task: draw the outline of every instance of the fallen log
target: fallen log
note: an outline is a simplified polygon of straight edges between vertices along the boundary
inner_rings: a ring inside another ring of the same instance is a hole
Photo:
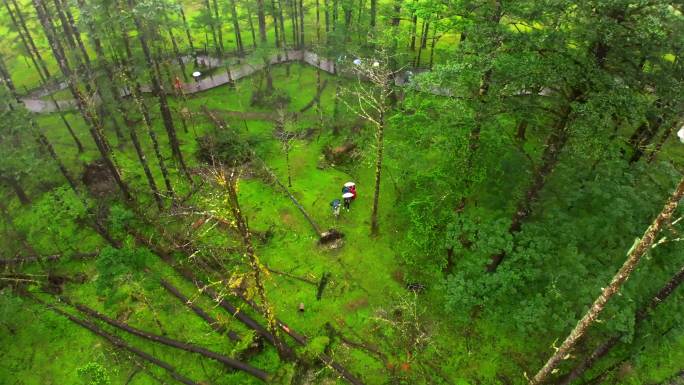
[[[357,385],[364,385],[364,383],[344,367],[335,361],[328,355],[324,353],[318,354],[318,359],[326,365],[332,368],[339,373],[341,377],[345,379],[352,384]],[[306,346],[308,342],[308,337],[298,333],[292,329],[282,321],[276,318],[276,321],[281,329],[293,339],[297,343],[302,346]],[[253,301],[247,298],[241,293],[237,293],[235,294],[256,311],[262,313],[262,311],[258,305]]]
[[[237,319],[251,329],[255,331],[267,341],[271,344],[275,346],[276,342],[275,337],[256,321],[233,305],[211,288],[204,282],[196,277],[193,272],[185,268],[178,266],[174,263],[173,258],[164,250],[136,232],[132,229],[128,229],[130,234],[140,243],[144,245],[157,255],[167,264],[182,276],[198,288],[202,292],[216,302]],[[289,347],[285,347],[293,354],[294,354]]]
[[[589,356],[574,367],[570,373],[557,382],[560,385],[568,385],[583,375],[585,371],[593,366],[595,362],[607,354],[615,346],[619,343],[624,333],[618,333],[607,340],[592,351]],[[648,304],[637,310],[636,314],[634,327],[635,329],[666,299],[684,282],[684,265],[652,298]]]
[[[242,312],[201,281],[195,277],[193,273],[187,269],[176,266],[169,254],[146,238],[129,228],[129,232],[137,241],[146,246],[182,276],[197,286],[203,292],[219,303],[219,305],[267,340],[270,344],[275,346],[275,337],[253,319]],[[343,378],[354,385],[364,385],[364,383],[344,367],[325,354],[320,354],[318,357],[321,362],[335,370]],[[283,322],[277,319],[278,324],[282,330],[292,338],[300,345],[305,346],[308,341],[307,337],[293,330]],[[255,303],[239,293],[234,293],[241,299],[260,314],[264,314]]]
[[[33,256],[21,257],[6,259],[0,259],[0,265],[12,265],[35,262],[40,261],[55,261],[63,258],[63,254],[52,254],[54,255],[38,256]],[[97,252],[90,253],[77,253],[70,256],[71,259],[75,259],[79,260],[84,259],[95,257],[100,253]]]
[[[148,340],[189,352],[195,353],[222,363],[230,368],[242,371],[251,375],[263,381],[267,382],[269,378],[269,374],[261,370],[250,365],[196,345],[175,340],[138,329],[127,324],[110,318],[80,303],[73,303],[72,306],[79,311],[91,317],[96,318],[112,326],[142,338]],[[65,303],[72,304],[67,298],[61,298]]]
[[[219,334],[226,332],[226,328],[219,324],[217,320],[203,310],[203,309],[196,305],[185,296],[174,286],[166,280],[162,279],[161,284],[166,290],[177,298],[182,302],[209,325]],[[237,342],[241,339],[235,332],[228,330],[227,333],[230,339]]]
[[[316,286],[318,283],[315,281],[302,277],[297,276],[289,273],[273,269],[266,265],[264,265],[265,269],[272,273],[284,276],[293,279],[298,280],[305,283]]]
[[[79,325],[104,338],[116,347],[126,350],[132,353],[146,361],[162,368],[174,379],[186,385],[201,385],[178,373],[174,367],[167,363],[141,350],[129,345],[122,339],[105,331],[92,323],[78,318],[36,298],[31,296],[33,300],[45,306],[54,312],[65,317],[74,323]]]

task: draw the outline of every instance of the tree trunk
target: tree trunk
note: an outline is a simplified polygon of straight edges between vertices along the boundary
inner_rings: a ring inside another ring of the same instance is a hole
[[[623,265],[615,275],[608,286],[603,289],[600,296],[595,300],[591,307],[561,345],[540,370],[530,381],[531,385],[541,384],[545,382],[554,369],[572,350],[603,310],[610,298],[619,292],[622,285],[628,278],[642,257],[646,254],[653,244],[662,227],[668,225],[684,194],[684,178],[682,178],[674,192],[667,201],[663,209],[647,229],[641,238],[631,249],[626,260]]]
[[[256,0],[257,8],[258,27],[259,27],[260,42],[263,44],[267,42],[265,12],[263,0]]]
[[[371,235],[376,236],[379,230],[378,219],[378,211],[380,191],[380,186],[383,160],[384,140],[384,124],[385,126],[383,111],[378,119],[378,123],[376,126],[376,154],[375,177],[374,187],[373,202],[371,217]]]
[[[438,39],[437,34],[437,23],[434,23],[433,30],[432,41],[430,51],[429,67],[431,70],[433,66],[434,56],[435,47]]]
[[[330,22],[329,5],[328,0],[324,0],[324,14],[325,24],[326,38],[327,40],[327,35],[330,31]]]
[[[215,291],[205,282],[199,279],[190,271],[174,264],[171,256],[157,245],[152,244],[150,240],[135,233],[131,232],[139,242],[147,247],[160,257],[160,259],[173,268],[176,272],[199,288],[202,288],[203,293],[214,300],[224,309],[248,327],[262,336],[270,343],[275,346],[275,337],[271,334],[244,312],[228,302],[225,295],[220,295]],[[318,360],[337,371],[341,376],[353,385],[363,385],[363,383],[345,368],[341,365],[333,360],[329,355],[323,353],[317,355]],[[308,340],[306,337],[296,332],[279,320],[276,319],[277,324],[291,337],[301,346],[307,346]],[[242,293],[237,293],[238,297],[242,299],[255,310],[263,314],[263,309],[259,308],[255,303],[247,298]],[[290,348],[282,342],[280,342],[287,350],[291,352]]]
[[[299,33],[298,22],[296,0],[289,0],[289,10],[291,19],[292,29],[293,48],[299,48],[299,41],[300,41],[298,37]]]
[[[299,39],[300,37],[300,47],[303,48],[305,47],[305,34],[304,30],[305,26],[304,21],[304,16],[303,0],[299,0],[299,11],[300,23],[299,21],[300,34]]]
[[[133,85],[128,84],[127,86],[130,90],[132,98],[143,118],[143,122],[153,145],[154,152],[164,180],[166,189],[169,196],[173,197],[174,193],[170,180],[168,171],[166,167],[164,159],[162,155],[156,133],[153,129],[149,111],[141,96],[140,85],[136,80]],[[129,41],[128,33],[124,28],[122,35],[129,62],[133,59]],[[127,79],[131,80],[130,71],[130,63],[127,63],[126,69]]]
[[[652,163],[653,162],[667,140],[674,132],[678,126],[680,122],[675,121],[674,123],[670,124],[663,134],[662,134],[655,147],[649,154],[647,162]]]
[[[276,3],[275,5],[275,0],[271,0],[271,16],[273,20],[273,24],[275,37],[275,44],[276,48],[280,48],[281,47],[281,43],[279,27],[277,12]]]
[[[167,281],[161,278],[161,285],[171,294],[180,300],[184,305],[188,307],[201,318],[215,331],[220,334],[226,333],[226,328],[217,320],[207,313],[201,308],[195,304],[195,302],[181,293],[177,288]],[[229,338],[236,342],[241,340],[238,334],[229,330],[227,333]]]
[[[55,4],[60,4],[65,14],[71,30],[73,37],[76,42],[83,57],[86,63],[86,65],[90,67],[90,63],[87,51],[84,44],[82,39],[77,25],[72,14],[68,4],[62,0],[55,0]]]
[[[556,124],[551,133],[547,138],[539,167],[535,170],[531,183],[523,197],[518,203],[515,211],[512,217],[509,229],[509,234],[515,234],[520,232],[523,223],[532,213],[532,206],[539,196],[549,177],[555,168],[560,158],[560,156],[569,138],[569,133],[566,128],[570,122],[571,107],[571,103],[580,97],[579,92],[575,91],[573,97],[563,109],[561,113],[561,117]],[[491,262],[487,266],[487,272],[494,272],[502,262],[506,255],[506,251],[501,252],[491,256]]]
[[[146,32],[139,17],[133,12],[133,18],[138,34],[139,39],[149,70],[150,77],[152,84],[153,93],[157,96],[160,104],[160,110],[164,126],[166,130],[173,156],[179,164],[181,171],[192,184],[192,179],[186,167],[177,137],[175,128],[173,123],[173,119],[165,92],[160,81],[160,70],[157,62],[152,57],[147,41]],[[127,0],[131,11],[134,7],[133,0]]]
[[[416,68],[420,66],[421,59],[423,46],[422,43],[422,37],[424,36],[426,28],[428,23],[427,20],[423,20],[423,22],[421,28],[421,38],[420,43],[418,46],[418,51],[415,58],[414,63],[414,67],[417,67]]]
[[[341,85],[340,87],[340,82],[337,78],[334,85],[336,85],[335,90],[335,94],[333,110],[333,121],[337,123],[338,119],[340,111],[340,106],[342,94]],[[333,125],[333,127],[338,127],[335,125]],[[334,134],[336,134],[335,131]]]
[[[178,9],[181,16],[181,17],[188,42],[191,52],[192,56],[196,59],[196,53],[190,30],[189,25],[186,18],[182,3],[178,2]]]
[[[377,0],[371,0],[370,3],[370,26],[373,30],[376,26],[377,5]],[[360,13],[363,10],[359,10]]]
[[[90,317],[96,318],[116,328],[144,339],[185,351],[198,354],[204,357],[212,359],[234,369],[243,371],[266,382],[270,378],[267,373],[252,366],[196,345],[175,340],[162,336],[150,333],[130,326],[122,322],[110,318],[82,304],[76,303],[73,306],[82,313]],[[70,301],[62,298],[63,302],[70,303]]]
[[[623,334],[623,332],[612,337],[599,346],[583,361],[573,368],[571,372],[559,382],[559,385],[568,385],[581,376],[587,370],[591,368],[596,361],[606,355],[614,346],[618,344]],[[684,265],[656,294],[647,305],[637,311],[636,316],[635,327],[648,317],[650,312],[652,311],[668,297],[684,280]]]
[[[22,102],[17,93],[17,91],[10,74],[6,67],[3,57],[0,54],[0,83],[5,84],[5,85],[16,102],[21,106]],[[10,108],[14,108],[10,104]]]
[[[151,172],[145,155],[141,145],[138,138],[134,125],[128,125],[130,136],[133,143],[140,163],[143,169],[149,186],[156,203],[158,207],[159,211],[162,211],[164,206],[162,199],[153,176]]]
[[[357,28],[358,33],[358,37],[361,38],[361,29],[363,12],[365,11],[365,0],[358,0],[358,5],[357,22],[357,26],[360,28]]]
[[[292,187],[291,167],[290,162],[289,154],[290,150],[290,142],[287,138],[286,141],[284,145],[285,149],[286,163],[287,171],[288,183],[288,187]]]
[[[55,162],[63,175],[74,192],[78,193],[77,185],[75,181],[69,173],[66,167],[57,154],[52,145],[42,132],[38,131],[38,127],[36,125],[36,129],[38,132],[39,142],[45,147],[51,157]],[[33,121],[34,126],[36,121]]]
[[[96,53],[97,58],[101,63],[106,75],[110,93],[117,106],[118,111],[122,113],[123,103],[121,98],[119,88],[115,85],[114,73],[103,49],[95,27],[92,20],[87,18],[85,23],[88,30],[91,41]],[[73,29],[75,33],[75,37],[87,63],[88,72],[92,75],[90,61],[86,50],[77,28],[74,25]],[[122,132],[115,117],[112,116],[112,121],[120,144],[124,143],[124,137]],[[83,9],[87,8],[83,0],[78,0],[78,4]],[[67,16],[72,24],[74,23],[72,14],[67,11]],[[102,104],[106,103],[105,99],[101,97]]]
[[[343,10],[345,21],[344,26],[345,24],[345,36],[349,36],[350,28],[351,30],[352,14],[353,10],[352,9],[352,4],[346,3],[348,4],[343,5]],[[346,37],[344,41],[347,41]]]
[[[337,22],[338,18],[338,0],[332,0],[333,11],[332,12],[332,30],[335,31],[336,29]]]
[[[37,138],[38,143],[43,146],[50,156],[55,162],[74,192],[79,193],[76,188],[76,184],[64,165],[64,164],[55,151],[55,149],[42,132],[33,118],[29,116],[29,121],[34,132]],[[0,56],[0,72],[2,73],[3,79],[10,89],[10,90],[19,104],[20,102],[13,85],[11,76],[7,72],[2,59]],[[70,133],[78,145],[79,153],[84,152],[80,142],[72,130],[71,127],[60,110],[60,115]],[[28,197],[18,184],[19,189],[18,191],[14,185],[19,201],[23,204],[29,203]],[[59,106],[53,97],[52,100],[59,110]]]
[[[412,17],[412,27],[410,37],[411,35],[410,46],[411,51],[415,51],[416,35],[417,33],[418,17],[415,11]]]
[[[26,21],[16,1],[17,0],[11,0],[13,5],[15,9],[15,13],[18,19],[25,36],[35,55],[38,62],[43,70],[46,80],[51,76],[48,70],[47,66],[40,53],[36,46],[30,31],[27,26]]]
[[[231,14],[236,43],[236,50],[238,55],[240,56],[244,54],[244,48],[241,35],[238,16],[236,7],[235,0],[230,0]]]
[[[217,0],[213,0],[214,12],[214,18],[216,22],[216,26],[218,38],[218,48],[219,56],[223,56],[223,54],[224,50],[222,28],[223,29],[222,21],[220,16],[219,11]]]
[[[271,64],[269,58],[265,58],[264,61],[265,66],[264,69],[264,73],[266,80],[266,93],[267,95],[271,95],[274,91],[273,80],[271,72]]]
[[[18,181],[12,176],[2,177],[7,183],[14,191],[21,204],[24,205],[31,203],[30,199],[25,191]]]
[[[252,45],[255,50],[257,46],[256,41],[256,33],[253,22],[251,10],[249,6],[246,7],[246,8],[248,12],[248,22],[251,33],[252,39]]]
[[[43,72],[43,69],[38,61],[38,57],[40,57],[40,53],[35,51],[25,35],[26,27],[19,24],[7,0],[2,0],[7,10],[13,24],[21,40],[23,45],[29,56],[39,76],[43,82],[47,82],[47,78],[50,76],[48,72],[46,76]],[[42,62],[42,56],[41,59],[41,64],[44,65]]]
[[[283,0],[278,0],[278,17],[280,21],[282,45],[284,49],[287,49],[286,32],[286,30],[284,22],[284,14],[283,10],[282,5]]]
[[[523,199],[519,203],[513,216],[509,230],[511,234],[518,233],[521,229],[522,223],[531,215],[532,209],[532,205],[537,199],[547,180],[548,176],[552,173],[569,138],[569,134],[566,128],[569,122],[570,107],[568,106],[553,131],[547,139],[542,157],[542,163],[537,169],[533,177],[532,183],[525,194]]]
[[[76,44],[74,38],[74,33],[70,26],[68,22],[62,8],[62,3],[58,0],[54,0],[55,7],[56,13],[60,21],[64,34],[65,39],[67,43],[72,49],[76,49]]]
[[[230,202],[230,207],[236,227],[241,235],[243,245],[245,249],[245,255],[251,268],[256,288],[256,292],[260,300],[263,314],[266,319],[268,326],[268,330],[274,337],[274,346],[278,352],[280,359],[287,361],[293,361],[295,357],[291,349],[279,338],[280,330],[274,309],[267,296],[262,276],[261,276],[263,267],[256,254],[251,239],[251,233],[246,220],[243,215],[240,206],[237,193],[237,179],[232,176],[225,184]]]
[[[54,0],[55,4],[65,16],[74,41],[78,47],[78,51],[73,51],[80,52],[76,56],[80,58],[80,65],[87,75],[87,81],[93,82],[95,92],[101,101],[99,106],[100,110],[100,114],[102,117],[106,116],[110,117],[109,121],[111,122],[118,140],[120,147],[124,142],[124,135],[115,116],[101,91],[91,64],[90,58],[72,14],[68,6],[60,0]],[[98,55],[103,61],[103,63],[107,64],[106,58],[101,49],[101,45],[94,28],[90,27],[93,32],[91,38],[93,39],[96,50],[100,48]],[[113,88],[112,81],[112,76],[108,76],[110,88]],[[112,96],[118,98],[118,88]],[[79,0],[79,4],[83,7],[83,2]],[[106,138],[102,136],[106,143]]]
[[[104,338],[117,347],[130,352],[153,364],[162,368],[173,378],[177,381],[186,385],[200,385],[181,375],[169,364],[156,358],[151,355],[129,345],[122,339],[114,335],[108,333],[98,327],[94,324],[75,317],[53,306],[44,303],[34,298],[34,299],[43,304],[55,312],[67,318],[74,323],[79,325]]]
[[[204,4],[207,14],[209,21],[209,28],[211,32],[213,44],[216,52],[217,56],[220,56],[220,49],[218,43],[216,30],[215,25],[215,21],[209,0],[204,0]],[[206,54],[209,54],[208,49]]]
[[[181,73],[185,82],[189,81],[187,71],[174,34],[173,29],[169,23],[168,15],[164,11],[164,18],[167,25],[167,30],[172,46],[173,52],[181,69]],[[221,41],[221,48],[223,51],[222,39]]]
[[[395,27],[399,27],[401,19],[401,11],[402,1],[400,0],[395,0],[393,4],[393,14],[391,22],[391,26]],[[395,39],[395,43],[396,45],[396,41]]]
[[[50,98],[54,104],[63,123],[64,124],[77,147],[77,150],[79,154],[83,153],[84,149],[81,142],[75,133],[72,127],[66,118],[66,116],[62,110],[58,103],[54,98],[51,93]]]
[[[70,90],[76,102],[78,108],[84,119],[89,127],[90,133],[103,159],[108,170],[122,192],[126,201],[132,201],[133,199],[128,187],[121,178],[119,171],[113,162],[110,157],[108,146],[100,134],[101,128],[101,124],[97,117],[90,112],[84,98],[75,84],[74,76],[65,57],[63,49],[58,39],[56,39],[53,25],[43,8],[42,0],[32,0],[35,9],[39,20],[44,30],[53,53],[60,68],[67,81]]]
[[[430,21],[425,19],[424,23],[424,27],[420,43],[420,47],[424,49],[427,48],[427,43],[430,25]]]
[[[321,41],[320,30],[320,0],[316,0],[315,4],[316,14],[316,36],[317,42],[319,45]]]
[[[486,100],[485,99],[489,93],[493,74],[493,68],[487,68],[482,76],[477,94],[477,109],[475,112],[475,121],[469,136],[468,151],[466,155],[466,169],[470,170],[474,167],[475,158],[479,150],[483,116],[484,109]],[[475,182],[472,176],[474,173],[470,172],[464,179],[464,192],[456,206],[458,212],[464,212],[466,205],[466,200],[471,192],[472,186]],[[496,0],[494,11],[487,20],[494,25],[499,25],[503,13],[500,0]],[[502,40],[497,38],[493,52],[501,45]],[[503,258],[503,254],[497,256],[497,260],[499,257]],[[461,35],[461,38],[465,39],[465,35]]]
[[[525,118],[518,123],[516,133],[516,138],[520,143],[525,142],[526,138],[526,131],[528,126],[528,122]]]
[[[649,115],[646,122],[642,123],[632,135],[628,142],[633,150],[632,156],[630,157],[629,162],[631,164],[638,162],[646,152],[647,147],[649,146],[657,135],[666,118],[661,112],[664,106],[660,106],[657,110],[649,111]],[[656,104],[661,104],[660,102],[656,102]]]

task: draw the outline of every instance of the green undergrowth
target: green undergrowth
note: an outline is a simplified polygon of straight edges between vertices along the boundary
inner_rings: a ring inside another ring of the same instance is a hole
[[[388,166],[381,182],[379,236],[370,237],[370,221],[374,176],[374,146],[372,127],[360,125],[347,113],[334,120],[335,79],[322,72],[321,77],[329,82],[321,98],[324,126],[321,130],[315,108],[285,122],[285,130],[301,133],[313,129],[311,136],[291,141],[289,159],[292,185],[289,189],[323,231],[333,228],[344,234],[343,246],[332,250],[318,244],[318,235],[283,191],[259,172],[259,160],[244,166],[238,188],[240,204],[254,234],[269,234],[255,244],[261,263],[275,271],[267,276],[267,293],[279,319],[311,339],[310,347],[298,350],[301,357],[314,356],[328,344],[333,357],[369,384],[386,384],[391,377],[401,383],[416,383],[414,362],[405,345],[404,336],[383,319],[414,305],[431,342],[420,351],[420,362],[432,364],[432,383],[481,384],[520,384],[552,350],[544,343],[546,336],[534,337],[465,309],[456,317],[445,311],[442,287],[433,272],[408,276],[400,253],[409,219],[397,206],[403,197],[400,171]],[[13,346],[0,351],[0,382],[11,384],[85,384],[88,370],[101,366],[112,383],[149,384],[172,381],[163,370],[151,366],[139,371],[128,353],[113,349],[107,342],[30,300],[2,294],[0,308],[12,322],[0,335],[0,346]],[[51,272],[71,276],[82,273],[86,283],[66,283],[63,294],[135,327],[199,345],[233,357],[242,347],[213,332],[210,327],[158,284],[159,277],[174,283],[188,297],[241,336],[250,336],[248,330],[159,259],[149,254],[142,269],[103,286],[101,259],[50,261]],[[195,175],[195,183],[203,183],[182,207],[158,215],[131,144],[120,147],[109,121],[105,130],[124,178],[130,184],[149,218],[157,218],[169,232],[193,233],[199,245],[228,250],[240,244],[234,234],[210,221],[194,226],[198,216],[190,212],[222,207],[213,179]],[[208,91],[171,100],[182,151],[189,168],[205,176],[208,165],[197,160],[197,137],[217,134],[216,128],[203,114],[202,107],[218,112],[273,112],[272,108],[249,105],[260,75],[252,76]],[[102,251],[107,245],[93,232],[83,227],[59,225],[78,210],[78,204],[57,193],[46,193],[27,208],[12,204],[17,226],[24,230],[40,254]],[[115,331],[129,343],[173,365],[186,377],[212,384],[248,384],[259,382],[242,373],[231,373],[217,363]],[[252,144],[255,154],[287,185],[288,173],[283,144],[273,136],[274,122],[235,115],[221,115],[238,138]],[[80,178],[84,165],[99,158],[85,125],[77,113],[66,113],[86,151],[79,155],[58,114],[38,115],[38,122],[72,173]],[[294,113],[309,103],[315,95],[316,69],[299,64],[273,66],[274,88],[290,96],[287,112]],[[156,132],[178,196],[184,197],[192,188],[174,165],[155,100],[148,96]],[[340,197],[343,183],[352,180],[357,183],[358,199],[336,220],[331,216],[330,201]],[[283,375],[289,368],[279,363],[275,350],[267,345],[261,353],[249,359],[249,363],[274,375]],[[348,162],[335,165],[325,161],[324,150],[352,141],[358,144],[356,155]],[[159,189],[163,189],[163,181],[145,129],[139,122],[136,126]],[[501,200],[500,193],[482,191],[480,215],[484,222],[500,215],[486,209]],[[392,124],[385,133],[389,153],[401,150],[406,133]],[[521,174],[511,166],[522,160],[514,155],[501,161],[510,171],[500,182],[505,186]],[[245,268],[245,262],[239,254],[221,251],[229,271]],[[313,383],[343,383],[330,368],[314,373]],[[430,150],[416,154],[416,161],[429,165],[438,155]],[[341,337],[377,348],[383,355],[343,343]],[[416,280],[426,285],[426,291],[416,296],[405,285]],[[317,285],[324,273],[330,277],[320,301],[316,299]],[[176,253],[177,262],[196,268],[192,256]],[[639,365],[649,368],[656,351],[645,351]],[[265,324],[253,310],[231,297],[241,310]],[[185,108],[192,112],[184,131],[178,111]],[[33,180],[27,188],[34,196],[47,189]],[[142,225],[138,228],[151,239],[160,240],[154,230]],[[529,138],[530,153],[538,152],[541,145],[537,138]],[[52,170],[51,187],[63,184],[56,170]],[[54,296],[35,294],[46,302],[57,303]],[[337,136],[331,132],[331,124],[343,126]],[[25,271],[38,274],[43,266],[32,266]],[[110,221],[122,213],[111,208]],[[75,315],[76,311],[60,303],[59,307]],[[649,380],[635,377],[630,384]],[[300,303],[304,304],[304,312],[297,311]],[[308,283],[289,276],[304,278]]]

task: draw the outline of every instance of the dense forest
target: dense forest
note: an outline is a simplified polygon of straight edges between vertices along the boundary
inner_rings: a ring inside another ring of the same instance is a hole
[[[684,384],[684,210],[680,206],[684,191],[684,3],[669,0],[1,0],[0,25],[0,385],[273,384],[451,384],[455,385]]]

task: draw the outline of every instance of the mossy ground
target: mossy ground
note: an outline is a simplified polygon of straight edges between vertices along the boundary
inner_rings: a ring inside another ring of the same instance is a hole
[[[380,233],[376,238],[369,235],[374,171],[372,127],[363,127],[359,133],[352,132],[353,119],[347,115],[348,126],[337,137],[327,128],[309,138],[294,141],[290,154],[293,194],[323,229],[334,227],[345,233],[343,248],[329,251],[317,245],[318,237],[286,195],[275,186],[257,178],[241,180],[239,187],[240,201],[253,231],[273,230],[273,238],[258,246],[257,254],[268,267],[317,282],[326,271],[332,278],[320,301],[315,298],[317,287],[279,274],[270,274],[267,290],[279,318],[311,338],[326,335],[326,323],[355,340],[379,346],[393,366],[406,360],[406,353],[374,320],[379,309],[390,309],[398,299],[414,296],[404,288],[403,270],[398,257],[407,221],[395,207],[398,198],[393,175],[384,174],[380,200]],[[16,311],[14,333],[3,331],[0,335],[0,382],[10,384],[76,384],[82,382],[76,371],[90,361],[104,365],[113,383],[156,384],[154,376],[170,381],[162,370],[152,367],[131,377],[136,368],[128,354],[114,351],[105,341],[30,301],[2,306]],[[435,366],[454,383],[524,383],[523,371],[531,372],[551,351],[521,333],[514,333],[482,318],[463,324],[451,319],[442,309],[442,298],[437,285],[427,281],[427,291],[416,298],[423,313],[421,321],[431,329],[433,345],[429,350]],[[156,285],[151,276],[141,284],[132,282],[120,288],[127,299],[108,307],[92,283],[67,285],[64,293],[114,317],[124,316],[129,323],[145,330],[161,333],[155,317],[170,337],[193,342],[229,355],[236,346],[224,336],[219,336],[177,300]],[[239,80],[233,89],[228,85],[172,102],[176,111],[184,107],[196,113],[187,123],[187,133],[176,119],[183,152],[191,168],[201,166],[193,156],[197,149],[195,137],[216,129],[200,113],[202,106],[219,111],[272,111],[267,108],[252,108],[249,103],[257,78]],[[127,341],[168,362],[189,378],[213,384],[244,384],[257,382],[244,374],[227,372],[221,365],[193,355],[125,336]],[[37,116],[39,123],[73,172],[98,156],[81,119],[71,112],[67,116],[87,150],[79,155],[56,114]],[[230,128],[239,132],[241,137],[256,143],[255,151],[282,181],[288,180],[282,144],[272,136],[273,122],[227,118]],[[288,109],[296,112],[313,99],[316,87],[315,69],[291,63],[289,77],[285,64],[273,68],[274,87],[287,93],[291,99]],[[361,376],[369,384],[386,384],[390,372],[385,364],[362,350],[348,348],[338,342],[334,346],[335,358]],[[151,271],[170,280],[218,318],[243,335],[248,331],[157,260],[149,265]],[[361,156],[352,164],[318,168],[325,145],[339,145],[350,139],[359,141]],[[116,160],[124,172],[124,178],[138,191],[148,191],[131,145],[115,150]],[[342,184],[350,179],[357,183],[359,195],[349,212],[344,211],[337,222],[331,216],[329,202],[340,195]],[[55,269],[66,274],[82,272],[95,281],[98,274],[92,262],[67,261],[56,264]],[[279,364],[274,350],[270,347],[249,362],[274,374]],[[321,102],[328,125],[335,101],[335,79],[322,74],[329,81]],[[302,131],[319,123],[314,109],[309,110],[287,128]],[[18,224],[29,229],[36,213],[27,208],[14,207]],[[75,248],[88,252],[103,245],[95,236],[88,236]],[[171,159],[160,119],[154,119],[166,160]],[[174,167],[170,168],[180,196],[189,190]],[[402,140],[401,129],[389,127],[386,140],[388,144]],[[156,164],[147,138],[142,135],[150,164]],[[153,304],[154,312],[136,294],[142,289]],[[142,205],[154,206],[148,194],[142,193]],[[43,188],[35,183],[27,188],[35,195]],[[201,205],[206,196],[196,196],[190,203]],[[160,188],[162,178],[156,165],[153,169]],[[306,312],[297,312],[298,303],[305,303]],[[118,143],[110,131],[110,142]],[[152,110],[156,112],[154,100],[150,99]]]

